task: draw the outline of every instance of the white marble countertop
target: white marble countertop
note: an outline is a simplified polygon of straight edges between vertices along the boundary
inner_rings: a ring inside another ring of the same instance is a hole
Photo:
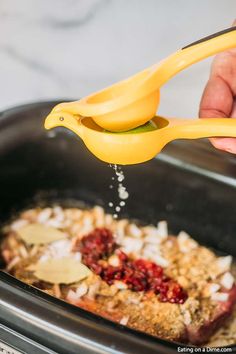
[[[182,0],[38,0],[2,0],[0,8],[0,76],[1,84],[0,109],[38,100],[61,98],[78,98],[128,76],[154,63],[183,46],[204,36],[230,26],[236,15],[236,0],[200,0],[196,1]],[[163,89],[159,113],[170,116],[196,117],[201,94],[209,73],[210,60],[208,59],[184,71],[171,80]]]

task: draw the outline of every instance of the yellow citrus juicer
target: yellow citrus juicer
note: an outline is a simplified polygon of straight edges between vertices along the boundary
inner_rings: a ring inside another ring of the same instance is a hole
[[[134,164],[144,162],[151,159],[158,154],[167,143],[176,139],[194,139],[208,137],[236,137],[236,119],[219,118],[203,119],[187,119],[167,118],[155,116],[159,101],[161,86],[177,73],[192,64],[219,52],[236,47],[236,27],[232,27],[204,38],[184,47],[160,62],[129,78],[82,99],[74,102],[62,103],[56,106],[47,117],[45,121],[45,128],[49,129],[59,126],[66,127],[81,137],[87,147],[96,157],[105,162],[117,164]]]

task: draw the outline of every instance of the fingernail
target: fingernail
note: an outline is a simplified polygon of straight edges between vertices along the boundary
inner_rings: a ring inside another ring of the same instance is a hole
[[[236,152],[234,148],[230,147],[227,147],[223,149],[228,152],[230,153],[235,154],[236,154]]]
[[[218,139],[214,138],[211,138],[210,140],[213,146],[218,149],[222,149],[224,150],[228,147],[230,147],[226,145],[225,139],[217,138]]]
[[[234,151],[230,148],[226,148],[223,150],[230,153],[234,153]]]

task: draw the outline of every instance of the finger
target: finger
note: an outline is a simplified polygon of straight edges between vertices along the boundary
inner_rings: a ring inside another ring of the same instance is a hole
[[[211,72],[210,78],[203,93],[202,99],[200,105],[199,115],[201,118],[208,117],[206,118],[229,117],[236,117],[236,106],[234,100],[234,96],[236,93],[236,79],[235,81],[236,73],[236,49],[229,50],[231,51],[218,54],[213,62]],[[236,138],[211,138],[210,140],[213,146],[217,148],[231,153],[236,154]],[[236,25],[236,19],[232,25]]]
[[[225,118],[230,117],[233,105],[233,97],[231,89],[227,83],[222,77],[216,76],[213,74],[210,78],[205,88],[200,104],[199,117],[202,118],[216,118],[221,117]]]
[[[228,84],[220,77],[214,76],[214,71],[208,82],[204,91],[202,99],[200,105],[200,109],[199,116],[202,118],[226,118],[231,116],[235,114],[235,105],[232,93],[230,88]],[[210,140],[213,146],[218,149],[226,151],[231,153],[236,154],[236,139],[232,138],[211,138]]]
[[[233,97],[230,89],[227,84],[220,78],[216,77],[212,77],[209,81],[205,89],[200,106],[200,110],[199,114],[201,118],[225,118],[229,117],[232,113],[232,107],[234,107]],[[218,149],[226,151],[231,153],[236,154],[236,139],[232,138],[211,138],[210,140],[213,146]]]
[[[234,138],[212,138],[210,139],[209,139],[214,147],[218,149],[226,151],[231,153],[236,154],[236,139]],[[236,102],[234,101],[232,110],[231,115],[232,118],[236,118]]]
[[[236,139],[234,138],[211,138],[209,139],[214,147],[220,150],[221,150],[234,154],[236,154]]]

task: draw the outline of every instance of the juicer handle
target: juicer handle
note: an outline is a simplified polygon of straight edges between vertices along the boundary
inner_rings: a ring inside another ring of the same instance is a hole
[[[199,44],[203,42],[208,41],[216,37],[217,37],[221,36],[225,34],[236,30],[236,26],[232,26],[232,27],[226,29],[215,33],[202,38],[189,44],[182,48],[182,50],[189,48],[197,44]]]
[[[169,119],[169,131],[170,135],[169,138],[170,140],[179,139],[194,139],[214,137],[236,137],[236,119],[226,118],[203,118],[197,119],[192,120],[188,119]]]
[[[197,62],[210,56],[229,49],[236,48],[236,26],[232,27],[208,36],[194,42],[184,47],[180,50],[166,58],[165,60],[153,67],[152,81],[156,77],[158,84],[162,85],[166,82],[172,77],[179,72],[189,66]]]
[[[96,93],[89,96],[85,97],[78,101],[62,103],[54,107],[53,112],[65,111],[75,115],[79,115],[87,117],[99,117],[103,119],[105,114],[120,110],[119,115],[123,114],[122,109],[126,110],[127,106],[133,104],[137,101],[149,97],[149,102],[151,101],[155,112],[159,98],[159,88],[173,76],[185,68],[209,56],[228,49],[236,47],[236,27],[232,27],[204,38],[185,47],[158,63],[136,74],[129,78],[115,84]],[[144,109],[149,103],[145,102]],[[129,108],[133,109],[131,105]]]

